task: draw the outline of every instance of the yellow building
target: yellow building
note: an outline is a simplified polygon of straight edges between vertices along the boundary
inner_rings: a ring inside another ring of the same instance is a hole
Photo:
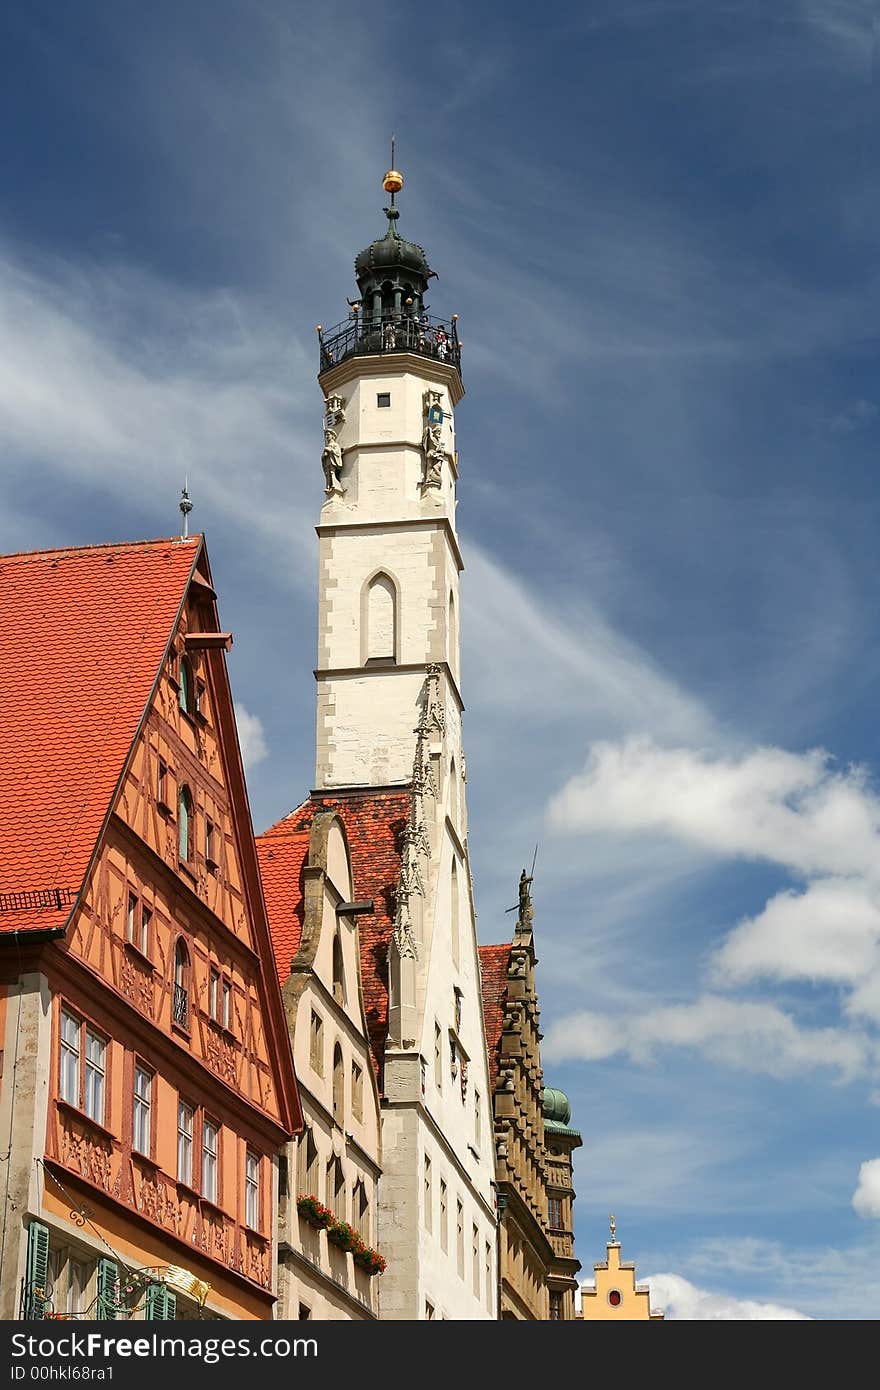
[[[652,1311],[650,1305],[650,1294],[648,1286],[636,1284],[634,1263],[621,1261],[621,1246],[616,1237],[616,1226],[613,1216],[610,1220],[611,1238],[606,1245],[606,1261],[594,1264],[595,1282],[593,1287],[585,1286],[582,1290],[582,1320],[664,1320],[665,1313]]]

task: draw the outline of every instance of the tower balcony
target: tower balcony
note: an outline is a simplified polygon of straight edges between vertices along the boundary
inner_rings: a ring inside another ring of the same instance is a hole
[[[391,310],[378,315],[355,314],[329,330],[318,329],[320,358],[319,375],[352,357],[407,352],[452,365],[461,371],[461,347],[458,337],[456,316],[449,322],[425,314],[417,315]]]

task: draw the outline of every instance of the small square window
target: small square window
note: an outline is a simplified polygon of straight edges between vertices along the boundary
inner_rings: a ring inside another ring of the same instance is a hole
[[[382,408],[390,408],[391,404],[391,396],[390,392],[382,392],[377,394],[377,407]]]

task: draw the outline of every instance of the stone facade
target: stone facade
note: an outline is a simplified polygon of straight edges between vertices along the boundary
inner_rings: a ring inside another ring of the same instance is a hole
[[[352,859],[341,818],[309,802],[257,839],[261,870],[298,1079],[304,1120],[303,1133],[288,1145],[282,1166],[278,1213],[279,1257],[279,1298],[276,1315],[283,1319],[356,1320],[377,1317],[379,1274],[355,1241],[339,1243],[339,1223],[347,1223],[369,1252],[377,1246],[378,1179],[380,1170],[379,1103],[364,1010],[357,917],[339,910],[353,901]]]
[[[389,1265],[380,1282],[380,1317],[398,1319],[495,1318],[497,1309],[496,1222],[489,1086],[468,848],[459,643],[461,557],[456,532],[455,411],[464,394],[457,365],[444,354],[395,350],[403,339],[424,345],[414,317],[403,334],[404,304],[415,314],[428,280],[421,248],[399,241],[392,208],[388,236],[358,257],[361,292],[368,283],[373,338],[363,337],[358,352],[327,365],[331,350],[322,344],[326,494],[319,521],[316,799],[337,810],[351,837],[355,880],[365,886],[377,876],[376,911],[362,940],[362,964],[370,989],[371,1031],[381,1103],[382,1174],[379,1189],[379,1246]],[[389,789],[394,803],[393,881],[371,865],[372,848],[386,835],[377,821]],[[390,268],[372,278],[365,267],[380,262]]]
[[[580,1135],[569,1127],[570,1109],[563,1093],[544,1089],[540,1050],[540,1033],[530,880],[523,870],[519,891],[519,910],[512,944],[481,947],[482,989],[492,1086],[495,1158],[500,1218],[500,1317],[513,1320],[573,1320],[576,1276],[580,1266],[573,1253],[572,1203],[574,1198],[571,1153],[581,1142]]]

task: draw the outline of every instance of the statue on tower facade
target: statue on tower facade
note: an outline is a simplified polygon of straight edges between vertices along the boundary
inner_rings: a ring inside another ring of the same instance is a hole
[[[423,455],[423,467],[422,488],[439,488],[442,484],[442,467],[448,451],[443,446],[442,434],[444,414],[441,405],[441,393],[434,390],[427,390],[424,395],[425,420],[422,443]]]
[[[343,464],[342,451],[338,441],[338,432],[346,419],[343,398],[337,394],[333,394],[325,399],[324,426],[324,446],[321,457],[321,461],[325,479],[325,493],[327,497],[345,495],[345,489],[342,484],[342,472]]]

